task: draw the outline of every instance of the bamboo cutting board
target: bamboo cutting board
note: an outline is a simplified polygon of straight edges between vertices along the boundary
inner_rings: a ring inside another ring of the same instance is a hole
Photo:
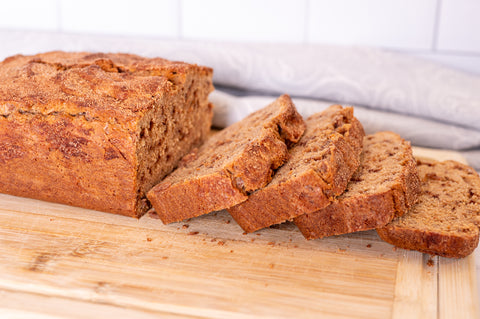
[[[163,225],[154,215],[148,214],[139,220],[88,210],[0,194],[0,317],[15,318],[185,318],[473,318],[479,315],[474,256],[458,260],[447,259],[395,248],[379,239],[374,231],[362,232],[307,242],[293,224],[285,224],[246,235],[226,212],[217,212],[181,223]],[[456,153],[433,153],[428,150],[416,149],[417,154],[441,159],[455,157]]]

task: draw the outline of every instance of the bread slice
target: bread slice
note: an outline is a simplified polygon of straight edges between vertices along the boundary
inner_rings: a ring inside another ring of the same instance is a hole
[[[417,163],[421,182],[421,191],[417,204],[407,213],[403,216],[396,218],[384,227],[377,229],[377,232],[382,239],[396,246],[407,249],[416,250],[426,253],[447,257],[461,258],[471,254],[478,245],[479,237],[480,213],[480,178],[473,168],[455,161],[438,162],[433,160],[419,159]]]
[[[288,154],[287,144],[297,142],[305,130],[305,123],[288,95],[283,95],[266,107],[251,114],[243,120],[232,125],[216,134],[197,150],[186,156],[182,161],[179,168],[148,192],[147,196],[153,205],[161,220],[165,223],[169,223],[186,219],[233,206],[247,199],[247,194],[266,185],[271,179],[273,172],[287,160]]]
[[[306,239],[313,239],[365,230],[373,229],[384,226],[396,216],[401,216],[414,204],[417,199],[420,184],[415,161],[410,144],[398,135],[392,132],[380,132],[365,137],[360,166],[351,179],[344,193],[337,197],[334,202],[325,208],[315,212],[296,217],[294,221]]]
[[[359,156],[361,152],[364,134],[362,125],[353,115],[353,107],[344,108],[338,105],[334,105],[320,113],[314,114],[306,121],[307,127],[305,132],[299,143],[290,150],[290,160],[278,170],[270,183],[266,187],[251,194],[247,201],[228,209],[229,212],[237,222],[246,232],[250,232],[291,219],[299,215],[315,211],[328,205],[335,197],[343,192],[349,180],[359,165]]]

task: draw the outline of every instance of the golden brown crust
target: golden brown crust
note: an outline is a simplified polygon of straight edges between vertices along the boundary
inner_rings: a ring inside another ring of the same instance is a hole
[[[462,235],[448,234],[442,234],[431,230],[411,229],[393,226],[391,227],[383,227],[376,230],[381,239],[391,244],[401,248],[420,251],[420,252],[452,258],[462,258],[471,254],[478,245],[479,238],[478,227],[472,228],[470,232]]]
[[[453,161],[440,162],[422,159],[417,161],[421,184],[421,192],[417,203],[404,215],[396,218],[384,227],[378,228],[377,232],[382,239],[396,246],[446,257],[461,258],[471,254],[478,244],[479,238],[480,212],[480,179],[475,171],[469,166]]]
[[[373,229],[383,226],[389,222],[396,216],[401,216],[415,203],[419,189],[419,180],[410,144],[393,132],[380,132],[364,138],[364,151],[359,169],[354,175],[348,185],[346,191],[331,204],[324,209],[311,213],[299,216],[293,220],[304,236],[308,239],[312,239],[364,230]]]
[[[186,156],[178,169],[149,191],[148,196],[161,220],[165,223],[169,223],[227,208],[246,200],[248,193],[266,185],[271,180],[272,172],[286,161],[288,153],[286,142],[297,143],[305,128],[305,124],[288,95],[283,95],[267,107],[251,114],[246,118],[221,131],[208,140],[197,151]]]
[[[291,219],[299,215],[315,211],[328,205],[335,196],[343,192],[350,178],[359,165],[359,156],[364,135],[363,128],[360,123],[353,115],[353,109],[336,105],[310,117],[307,121],[307,128],[299,143],[291,149],[289,161],[277,171],[271,183],[264,188],[252,193],[247,201],[228,209],[229,213],[246,232],[250,232]]]
[[[179,62],[171,62],[161,59],[148,59],[129,54],[77,53],[51,52],[32,56],[16,56],[5,59],[0,65],[0,161],[2,168],[0,179],[0,192],[50,201],[137,217],[144,213],[149,207],[144,193],[173,168],[179,159],[206,136],[210,126],[213,108],[208,103],[208,95],[213,89],[211,80],[212,70]]]

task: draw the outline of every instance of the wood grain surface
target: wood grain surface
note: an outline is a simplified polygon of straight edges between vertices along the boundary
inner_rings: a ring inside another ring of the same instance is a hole
[[[310,241],[305,240],[293,224],[288,223],[246,235],[226,212],[218,212],[184,222],[164,225],[150,213],[139,220],[78,208],[0,194],[0,317],[13,318],[305,318],[450,318],[478,318],[478,299],[476,289],[475,262],[473,256],[462,259],[447,259],[395,248],[379,239],[374,230]],[[421,150],[419,154],[442,158],[438,153]]]

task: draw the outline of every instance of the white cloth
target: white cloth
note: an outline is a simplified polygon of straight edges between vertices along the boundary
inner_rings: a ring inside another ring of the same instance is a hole
[[[318,45],[252,44],[211,43],[108,36],[96,36],[18,31],[1,31],[0,36],[0,59],[17,53],[30,54],[58,49],[72,51],[130,52],[148,56],[161,56],[169,59],[193,62],[214,68],[214,83],[222,87],[234,88],[235,95],[217,90],[212,96],[212,101],[216,104],[214,125],[223,127],[239,120],[253,110],[266,105],[283,92],[292,96],[301,114],[306,116],[321,110],[333,102],[356,106],[355,113],[362,122],[367,132],[386,130],[395,131],[415,145],[459,150],[476,169],[480,170],[480,77],[457,71],[426,61],[405,55],[371,48]]]

